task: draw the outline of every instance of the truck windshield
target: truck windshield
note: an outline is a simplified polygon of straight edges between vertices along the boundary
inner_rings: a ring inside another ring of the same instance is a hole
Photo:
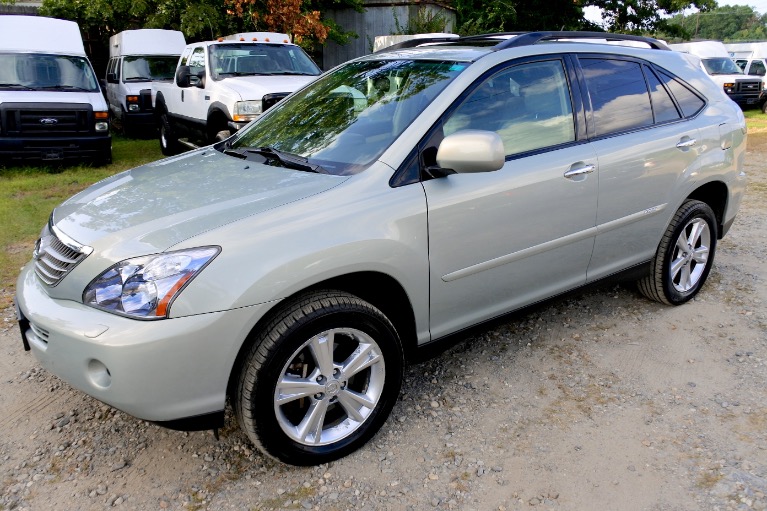
[[[123,63],[123,82],[130,82],[147,81],[158,80],[170,80],[174,78],[175,71],[178,60],[178,56],[129,56],[124,58]]]
[[[268,148],[304,158],[308,164],[318,166],[332,174],[347,175],[362,171],[375,161],[432,101],[469,63],[461,62],[395,60],[349,62],[279,103],[238,135],[231,144],[231,149]]]
[[[53,90],[69,92],[100,92],[96,77],[86,57],[43,54],[17,53],[0,53],[0,90],[19,88],[30,90]]]
[[[743,74],[743,72],[735,63],[732,59],[723,57],[721,58],[711,58],[703,59],[702,62],[706,70],[709,75],[738,74]]]
[[[234,43],[211,45],[209,57],[211,65],[211,74],[214,80],[218,80],[233,76],[272,75],[318,75],[322,72],[311,59],[299,46],[291,45],[256,43],[247,43],[235,44]]]

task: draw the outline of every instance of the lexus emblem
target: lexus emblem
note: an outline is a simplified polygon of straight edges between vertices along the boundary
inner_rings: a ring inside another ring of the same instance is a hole
[[[44,125],[54,125],[58,123],[58,120],[55,118],[40,118],[40,123]]]

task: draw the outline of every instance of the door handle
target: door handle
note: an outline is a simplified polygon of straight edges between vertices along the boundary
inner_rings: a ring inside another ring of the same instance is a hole
[[[563,174],[565,178],[573,178],[584,175],[588,174],[593,173],[596,167],[592,164],[588,164],[581,167],[572,168]]]
[[[696,144],[696,139],[687,139],[689,140],[681,141],[675,145],[677,146],[676,147],[680,149],[690,148]]]

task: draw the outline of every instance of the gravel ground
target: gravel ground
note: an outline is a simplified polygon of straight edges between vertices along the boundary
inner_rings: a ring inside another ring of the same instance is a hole
[[[0,510],[96,510],[105,508],[215,510],[308,509],[323,510],[513,510],[766,510],[767,506],[767,275],[764,264],[767,228],[767,134],[752,134],[749,140],[749,191],[735,226],[719,247],[714,269],[698,299],[675,309],[646,301],[630,286],[605,285],[555,300],[465,340],[432,359],[407,369],[402,394],[389,421],[371,443],[343,460],[314,468],[295,468],[274,462],[255,452],[230,415],[218,442],[210,432],[185,433],[170,431],[123,414],[80,393],[38,367],[33,355],[23,352],[12,310],[2,311],[0,345]]]

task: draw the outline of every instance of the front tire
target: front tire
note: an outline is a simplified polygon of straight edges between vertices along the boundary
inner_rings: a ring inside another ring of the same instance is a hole
[[[717,240],[717,225],[715,216],[711,208],[705,203],[694,200],[687,200],[676,212],[663,237],[652,262],[650,275],[639,281],[638,286],[641,293],[652,300],[671,305],[679,305],[688,301],[696,295],[704,283],[713,264]]]
[[[170,123],[167,113],[163,112],[160,116],[159,121],[159,140],[162,153],[166,156],[172,156],[178,154],[180,150],[178,139]]]
[[[394,327],[377,308],[353,295],[338,291],[323,291],[307,294],[287,303],[259,335],[244,358],[234,401],[234,408],[240,425],[254,444],[267,454],[289,464],[300,465],[316,465],[340,458],[359,448],[373,436],[386,420],[397,399],[401,385],[404,363],[401,343]]]

